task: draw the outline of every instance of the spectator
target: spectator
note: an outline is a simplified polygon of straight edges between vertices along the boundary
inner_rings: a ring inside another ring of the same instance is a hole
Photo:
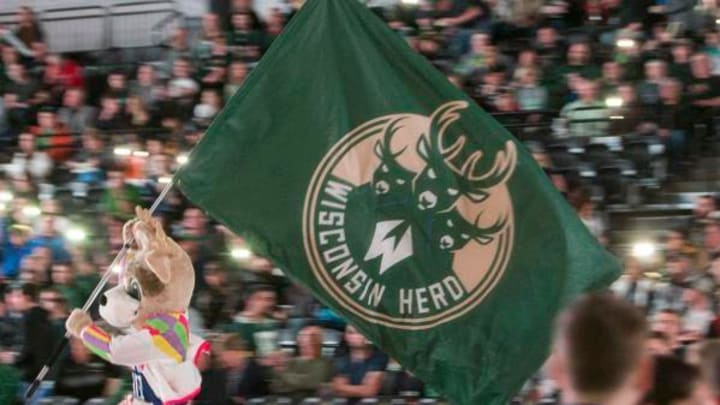
[[[549,367],[552,374],[562,390],[563,403],[591,403],[602,405],[638,403],[650,385],[652,362],[647,352],[643,350],[647,333],[647,326],[642,314],[629,304],[615,299],[608,295],[601,294],[582,297],[561,315],[558,322],[554,344],[555,352]]]
[[[28,173],[36,183],[42,183],[50,174],[53,167],[53,162],[45,151],[37,151],[36,148],[37,139],[32,133],[24,133],[19,136],[19,151],[15,152],[9,165],[6,166],[6,172],[9,176],[14,177],[20,176],[25,173]]]
[[[536,69],[525,69],[522,73],[519,87],[516,94],[519,105],[520,111],[533,111],[542,110],[547,107],[548,97],[547,89],[538,83],[538,74]]]
[[[266,285],[260,285],[250,290],[244,302],[244,309],[234,317],[233,322],[223,327],[224,332],[229,333],[238,333],[247,344],[248,349],[254,352],[260,357],[275,351],[277,342],[277,331],[279,327],[279,323],[274,317],[275,307],[277,303],[277,295],[274,288]]]
[[[56,111],[50,107],[43,107],[37,114],[37,126],[31,127],[31,132],[37,137],[37,142],[38,150],[43,151],[47,150],[48,154],[55,163],[63,162],[72,154],[73,141],[68,128],[62,123],[57,120]]]
[[[704,246],[707,253],[710,259],[713,260],[716,258],[720,257],[720,224],[713,222],[707,224],[704,228]]]
[[[690,115],[688,109],[682,102],[681,97],[682,87],[679,81],[668,79],[660,82],[660,101],[652,117],[648,117],[654,122],[658,134],[664,142],[667,149],[671,173],[681,173],[679,163],[686,158],[688,152],[687,148],[689,139],[688,132],[690,125]]]
[[[20,268],[20,264],[23,258],[31,253],[31,247],[28,242],[31,232],[29,227],[22,225],[13,225],[10,229],[8,237],[4,242],[3,251],[3,260],[2,264],[3,274],[3,278],[8,279],[14,279],[18,274]]]
[[[139,97],[143,103],[148,109],[153,110],[162,96],[163,90],[157,81],[155,68],[149,64],[143,64],[138,67],[136,75],[136,80],[130,83],[128,93],[131,96]]]
[[[23,381],[28,382],[34,379],[48,358],[53,347],[52,330],[47,311],[40,307],[38,303],[39,293],[38,286],[31,284],[11,287],[11,299],[13,307],[23,315],[23,347],[15,365],[22,369]]]
[[[692,44],[688,40],[682,39],[674,43],[671,50],[672,56],[672,61],[670,65],[670,76],[681,81],[683,84],[687,85],[690,83],[692,75],[690,65],[690,59],[692,52]]]
[[[683,316],[683,323],[684,339],[689,342],[695,342],[699,341],[705,336],[715,317],[709,297],[701,289],[702,287],[690,288],[685,289],[683,298],[686,303],[687,309]]]
[[[632,257],[628,257],[625,261],[625,273],[616,282],[611,285],[611,290],[618,296],[623,298],[637,307],[646,311],[651,310],[651,302],[654,292],[654,281],[645,277],[642,265],[638,260]]]
[[[57,375],[54,388],[55,395],[77,398],[82,402],[99,397],[106,397],[114,394],[120,386],[119,376],[120,372],[117,367],[92,354],[78,338],[71,338],[69,344],[70,348],[69,355],[63,358],[57,366]]]
[[[224,96],[227,101],[228,99],[238,91],[244,82],[247,76],[248,72],[247,65],[240,61],[235,61],[230,64],[228,72],[228,78],[227,83],[224,88]]]
[[[720,109],[720,77],[712,75],[712,68],[710,59],[706,54],[698,53],[691,57],[691,69],[692,75],[687,88],[688,94],[688,98],[692,106],[690,111],[692,121],[698,124],[704,124],[711,134],[713,130],[713,119]],[[695,151],[705,145],[705,139],[691,139],[695,147],[691,150]]]
[[[273,368],[272,392],[279,394],[290,394],[297,398],[322,394],[321,390],[329,384],[332,379],[333,373],[332,363],[326,358],[322,358],[323,330],[318,326],[310,325],[302,328],[299,332],[297,338],[297,343],[299,351],[299,356],[288,359],[284,356],[279,356]]]
[[[236,306],[234,302],[238,293],[228,278],[226,269],[218,263],[207,263],[204,268],[205,288],[200,289],[196,294],[195,302],[195,306],[201,314],[205,322],[205,328],[212,329],[218,326],[231,322],[234,315],[232,309]]]
[[[486,57],[485,55],[487,48],[490,44],[490,36],[486,33],[480,32],[472,35],[470,39],[470,51],[463,55],[460,59],[454,71],[466,77],[469,76],[485,67]]]
[[[26,102],[30,100],[33,94],[37,89],[37,84],[28,75],[24,66],[19,63],[13,63],[7,65],[6,75],[8,80],[5,86],[7,92],[15,94],[19,102]]]
[[[77,138],[91,126],[95,119],[96,112],[94,107],[89,106],[85,104],[85,94],[83,88],[69,88],[64,92],[62,106],[58,111],[58,121],[67,126],[73,136]]]
[[[218,342],[213,345],[217,359],[217,364],[204,373],[201,393],[192,402],[201,405],[223,405],[242,404],[252,398],[265,395],[269,392],[266,372],[252,357],[239,334],[223,335]]]
[[[31,48],[33,47],[35,43],[44,42],[44,34],[40,25],[36,20],[34,12],[30,7],[23,6],[19,8],[17,15],[17,26],[14,33],[23,43],[26,47]]]
[[[39,231],[35,237],[30,240],[30,246],[34,247],[44,247],[50,249],[51,257],[47,259],[52,263],[52,260],[61,261],[66,261],[70,259],[70,255],[66,247],[66,241],[63,235],[59,234],[55,216],[51,215],[44,215],[40,221]]]
[[[653,106],[660,103],[660,86],[663,81],[667,80],[667,66],[665,62],[660,60],[652,60],[645,63],[644,68],[645,78],[638,86],[638,92],[640,100],[644,105]]]
[[[110,94],[105,94],[101,99],[101,107],[97,117],[95,127],[99,130],[110,134],[120,132],[126,129],[128,125],[127,120],[122,109],[120,100]]]
[[[347,353],[337,359],[336,374],[332,382],[333,390],[336,395],[349,398],[353,402],[357,402],[360,398],[373,397],[379,394],[382,383],[384,372],[387,366],[388,360],[385,355],[375,350],[370,342],[352,326],[348,325],[345,331],[345,342],[347,346]]]
[[[560,116],[569,121],[569,128],[572,136],[581,136],[586,137],[603,136],[607,135],[608,126],[608,111],[604,103],[599,100],[596,83],[590,80],[580,79],[577,83],[577,92],[579,96],[579,100],[569,103],[563,107]]]
[[[682,357],[686,350],[681,339],[681,321],[678,312],[671,309],[660,309],[654,316],[652,322],[652,332],[663,332],[667,338],[670,348],[675,355]]]
[[[111,215],[116,216],[120,218],[127,219],[131,218],[134,214],[134,208],[139,202],[139,194],[137,190],[130,185],[125,183],[123,172],[119,167],[112,167],[107,174],[107,186],[101,198],[101,203],[105,211]]]
[[[646,341],[646,350],[654,356],[658,356],[673,355],[672,351],[668,337],[666,334],[660,331],[652,331]]]
[[[261,51],[265,41],[261,32],[253,28],[252,16],[247,13],[239,12],[232,15],[232,28],[227,42],[233,47],[235,56],[246,62],[255,62],[261,57]]]

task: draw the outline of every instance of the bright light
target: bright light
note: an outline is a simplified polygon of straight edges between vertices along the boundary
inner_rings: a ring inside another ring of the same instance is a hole
[[[120,274],[122,270],[122,266],[118,264],[112,267],[112,272],[116,274]]]
[[[401,0],[401,2],[405,5],[409,5],[414,6],[419,4],[419,0]]]
[[[188,161],[188,155],[186,154],[181,154],[177,156],[176,160],[179,165],[183,165],[187,163]]]
[[[158,183],[161,184],[167,184],[171,182],[172,180],[172,178],[168,176],[163,176],[158,178]]]
[[[40,215],[41,211],[39,207],[35,206],[27,206],[22,209],[23,216],[24,215],[30,218],[36,217]]]
[[[118,147],[114,149],[113,153],[118,156],[130,156],[132,153],[131,149],[123,147]]]
[[[630,39],[619,39],[616,44],[619,48],[627,49],[635,47],[636,42],[634,40]]]
[[[66,236],[69,241],[73,243],[80,243],[84,241],[87,237],[87,233],[83,229],[76,227],[72,227],[71,229],[70,227],[66,233]]]
[[[654,244],[650,242],[638,242],[633,245],[632,250],[632,255],[639,259],[648,259],[652,257],[656,252],[656,248]]]
[[[4,203],[0,203],[0,212],[4,212],[6,209],[6,205]]]
[[[249,249],[243,248],[233,248],[230,253],[232,258],[236,259],[237,260],[245,260],[251,258],[253,254]]]
[[[622,107],[624,103],[623,102],[622,98],[614,96],[615,97],[611,96],[611,97],[606,98],[605,102],[607,107],[612,108],[617,108]]]
[[[720,25],[720,19],[716,19],[716,24],[719,25]]]
[[[5,202],[10,202],[14,197],[12,193],[8,191],[0,191],[0,202],[7,203]]]
[[[145,151],[135,151],[131,153],[133,154],[132,155],[136,157],[140,157],[144,158],[149,156],[149,152]]]

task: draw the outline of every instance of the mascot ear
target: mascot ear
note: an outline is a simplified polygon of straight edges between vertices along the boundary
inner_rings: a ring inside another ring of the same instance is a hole
[[[155,250],[150,250],[145,257],[145,264],[150,271],[155,274],[162,284],[167,284],[170,282],[171,274],[170,275],[172,263],[171,257],[164,252]]]

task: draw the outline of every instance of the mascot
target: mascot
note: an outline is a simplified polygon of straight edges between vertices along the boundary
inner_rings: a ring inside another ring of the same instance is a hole
[[[200,392],[201,376],[196,364],[200,354],[208,350],[208,343],[190,333],[186,314],[194,288],[195,275],[190,258],[176,243],[165,234],[159,222],[150,216],[148,211],[136,208],[137,217],[124,225],[123,234],[127,250],[125,265],[119,276],[119,284],[100,297],[99,315],[110,325],[124,332],[113,336],[97,324],[84,312],[76,308],[66,322],[66,329],[75,337],[81,339],[92,352],[114,364],[126,366],[132,369],[133,392],[130,404],[175,405],[185,404]]]

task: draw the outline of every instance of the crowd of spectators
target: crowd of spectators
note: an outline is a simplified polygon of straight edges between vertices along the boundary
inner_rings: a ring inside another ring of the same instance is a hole
[[[90,73],[85,55],[54,54],[45,44],[44,29],[29,7],[19,9],[17,27],[0,29],[0,155],[4,159],[0,177],[0,404],[11,404],[24,385],[33,379],[62,335],[68,311],[82,305],[122,244],[122,224],[132,217],[135,205],[149,205],[159,194],[226,101],[236,91],[302,2],[259,15],[248,0],[209,1],[210,12],[203,16],[198,33],[182,26],[173,32],[162,60],[107,67],[104,74]],[[681,174],[684,164],[710,149],[720,102],[720,33],[717,28],[720,6],[716,0],[565,0],[422,0],[376,10],[391,28],[522,139],[607,136],[655,137],[665,144],[671,168]],[[212,355],[200,360],[205,384],[195,404],[238,404],[257,396],[275,395],[297,399],[310,396],[347,398],[351,402],[368,397],[434,397],[438,395],[388,357],[263,258],[255,256],[242,239],[215,223],[174,189],[156,211],[169,233],[190,254],[196,270],[196,291],[190,311],[192,330],[213,342]],[[667,231],[667,241],[653,262],[627,257],[625,274],[612,288],[651,318],[651,351],[681,358],[692,354],[693,344],[720,335],[717,307],[720,303],[720,225],[715,216],[715,201],[711,195],[699,198],[692,223]],[[129,389],[128,371],[116,368],[91,355],[80,342],[73,340],[36,398],[68,395],[84,401],[101,396],[116,404]],[[586,190],[552,169],[553,161],[538,147],[534,155],[600,241],[607,243],[606,225]],[[527,405],[554,398],[560,385],[542,374],[519,394],[518,401]],[[549,115],[556,124],[550,134],[538,129]],[[652,399],[654,405],[677,403]]]

